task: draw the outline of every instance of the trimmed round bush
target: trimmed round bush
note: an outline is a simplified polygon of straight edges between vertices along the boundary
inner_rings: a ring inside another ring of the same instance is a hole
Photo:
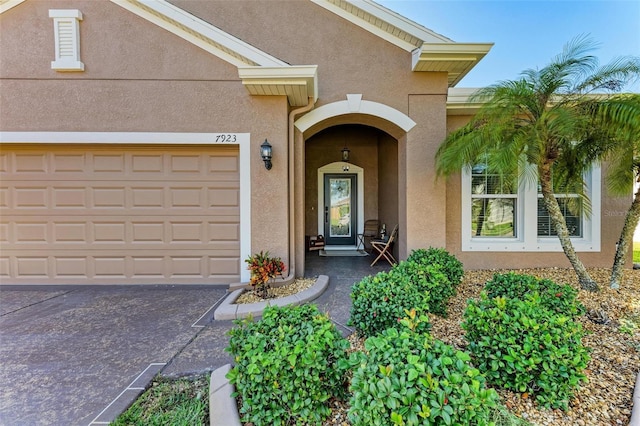
[[[471,366],[469,353],[458,351],[438,340],[433,340],[428,334],[416,333],[405,327],[402,331],[393,327],[365,341],[366,353],[358,352],[351,355],[350,362],[355,368],[350,388],[352,395],[350,400],[349,419],[353,425],[439,425],[443,424],[478,425],[488,425],[491,410],[497,405],[498,396],[494,390],[486,388],[484,378],[479,371]]]
[[[407,311],[414,309],[420,314],[427,312],[428,308],[429,294],[419,290],[409,275],[401,269],[393,268],[388,272],[381,272],[373,276],[366,277],[354,285],[351,292],[352,306],[350,314],[349,325],[354,326],[360,335],[366,337],[373,336],[389,328],[398,326],[399,321],[407,315]],[[424,323],[423,327],[428,330],[428,323]]]
[[[464,274],[463,264],[454,256],[442,248],[435,248],[431,247],[428,249],[418,249],[412,251],[407,260],[411,261],[415,261],[421,264],[436,264],[440,266],[442,271],[447,277],[454,288],[461,282]]]
[[[447,304],[449,299],[456,294],[457,287],[461,281],[464,273],[462,263],[443,249],[430,248],[428,249],[418,249],[413,251],[405,262],[399,264],[395,267],[400,269],[410,276],[412,280],[418,287],[422,291],[429,293],[429,312],[441,315],[447,317]]]
[[[585,308],[576,298],[578,291],[569,285],[560,285],[549,279],[539,279],[533,276],[510,272],[505,274],[495,274],[492,280],[488,281],[485,286],[488,298],[492,298],[501,296],[511,298],[524,299],[528,293],[536,292],[541,296],[541,305],[560,315],[566,315],[574,317],[584,314]]]
[[[346,394],[346,372],[349,368],[347,357],[348,341],[341,336],[326,314],[320,314],[315,304],[293,307],[269,307],[264,310],[262,319],[258,321],[248,319],[235,321],[236,325],[230,332],[230,344],[227,350],[233,354],[236,366],[226,376],[236,388],[236,394],[242,397],[242,404],[239,410],[243,421],[257,425],[321,424],[331,412],[327,401],[333,397],[344,398]]]
[[[462,326],[467,332],[465,337],[469,343],[468,349],[474,357],[475,363],[485,375],[490,383],[518,392],[531,394],[541,406],[566,409],[574,391],[586,377],[583,372],[590,358],[588,348],[583,346],[581,340],[584,334],[580,324],[572,320],[570,316],[557,314],[545,306],[539,294],[535,292],[525,295],[522,299],[501,297],[489,298],[484,290],[479,301],[470,301],[465,312]]]

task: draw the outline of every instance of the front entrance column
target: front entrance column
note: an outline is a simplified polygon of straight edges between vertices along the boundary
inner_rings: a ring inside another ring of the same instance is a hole
[[[406,191],[406,256],[414,249],[432,247],[446,247],[446,187],[443,179],[437,180],[435,164],[435,155],[439,146],[446,136],[446,111],[442,106],[446,101],[444,94],[441,102],[434,101],[434,96],[418,95],[411,95],[409,99],[409,107],[410,117],[418,124],[407,134],[405,143],[401,144],[404,149],[400,156],[400,161],[404,163],[404,179]],[[406,257],[401,254],[402,259]]]

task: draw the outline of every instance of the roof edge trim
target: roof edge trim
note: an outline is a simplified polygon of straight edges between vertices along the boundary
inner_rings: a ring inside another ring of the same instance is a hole
[[[430,43],[424,42],[420,48],[416,49],[412,52],[412,67],[413,71],[422,71],[427,72],[431,71],[440,72],[446,71],[449,75],[448,79],[449,87],[454,87],[489,51],[493,47],[494,43]]]
[[[311,97],[315,104],[318,97],[318,90],[317,65],[300,65],[298,66],[276,67],[246,66],[238,67],[238,72],[243,84],[252,95],[283,95],[287,96],[290,106],[307,106]]]
[[[319,6],[337,15],[408,52],[412,51],[425,41],[441,43],[454,43],[451,39],[438,34],[370,0],[345,0],[344,2],[358,10],[350,11],[340,6],[336,0],[309,0]],[[373,22],[362,17],[356,11],[360,11],[365,15],[376,18]]]
[[[10,9],[20,4],[26,0],[0,0],[0,14],[5,12]]]
[[[216,56],[236,66],[256,65],[271,66],[289,66],[286,63],[262,51],[223,31],[211,24],[196,17],[164,0],[110,0],[110,1],[151,22]]]
[[[464,115],[474,115],[483,104],[484,103],[477,101],[471,102],[470,100],[476,92],[481,89],[475,88],[449,88],[447,97],[446,106],[447,116]]]

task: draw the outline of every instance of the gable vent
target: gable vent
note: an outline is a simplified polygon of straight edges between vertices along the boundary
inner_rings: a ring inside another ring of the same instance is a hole
[[[80,10],[49,10],[49,17],[54,19],[55,53],[55,60],[50,63],[53,70],[60,71],[84,71],[84,65],[80,60],[79,21],[83,19]]]

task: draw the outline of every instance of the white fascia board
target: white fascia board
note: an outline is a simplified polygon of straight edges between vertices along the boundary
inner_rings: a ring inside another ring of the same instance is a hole
[[[288,66],[288,64],[254,47],[183,10],[163,0],[110,0],[114,3],[155,24],[163,28],[201,48],[236,66],[256,65],[269,66]]]
[[[5,12],[10,9],[24,2],[26,0],[0,0],[0,14]]]
[[[313,102],[317,101],[318,91],[317,65],[302,65],[300,66],[272,67],[238,67],[238,73],[244,85],[304,85],[308,96],[313,98]]]
[[[483,103],[478,101],[471,101],[472,96],[480,89],[477,88],[448,88],[447,102],[446,106],[448,115],[470,115],[475,113],[481,107]]]
[[[346,1],[368,13],[409,34],[425,42],[449,43],[454,41],[410,20],[399,14],[370,0],[346,0]]]
[[[494,43],[424,43],[421,47],[412,51],[412,69],[416,68],[418,62],[434,60],[439,61],[470,61],[479,62],[489,51],[493,47]]]
[[[395,36],[368,22],[355,15],[351,14],[340,7],[326,0],[309,0],[356,25],[389,42],[399,47],[408,52],[410,52],[416,48],[416,46],[396,36]]]
[[[415,49],[412,53],[412,70],[429,71],[429,64],[442,64],[447,66],[444,70],[440,66],[436,68],[439,71],[449,71],[449,87],[453,87],[464,78],[489,51],[493,47],[494,43],[424,43],[419,49]]]
[[[312,79],[317,78],[317,65],[301,65],[297,66],[293,65],[284,67],[255,66],[254,67],[248,66],[238,67],[239,74],[240,78],[249,78],[270,79],[275,78],[296,79],[301,78]]]

